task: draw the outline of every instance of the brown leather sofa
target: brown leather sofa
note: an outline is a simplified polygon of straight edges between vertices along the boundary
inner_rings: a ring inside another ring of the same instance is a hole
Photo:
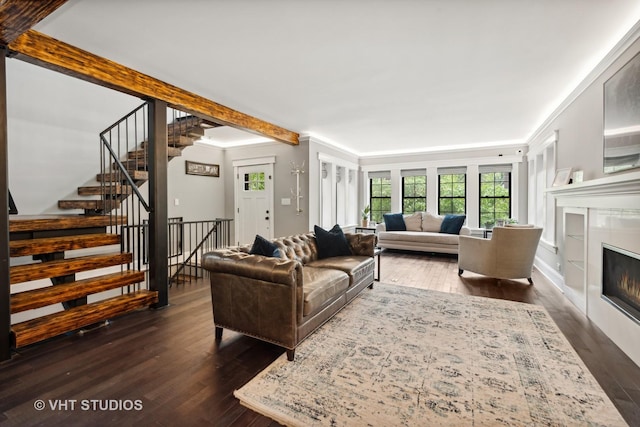
[[[351,250],[352,256],[340,256],[318,259],[317,243],[313,232],[272,240],[280,250],[281,258],[268,257],[250,254],[250,245],[218,250],[204,254],[202,260],[204,268],[209,270],[216,340],[221,340],[223,328],[230,329],[286,348],[288,361],[294,360],[295,347],[354,298],[367,286],[372,287],[374,279],[374,251],[376,236],[372,234],[345,234]]]

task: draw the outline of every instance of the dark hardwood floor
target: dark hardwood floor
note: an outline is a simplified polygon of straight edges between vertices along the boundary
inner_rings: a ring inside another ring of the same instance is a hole
[[[145,426],[205,425],[226,426],[276,426],[276,423],[241,406],[232,393],[284,352],[278,347],[225,330],[221,344],[215,343],[208,283],[202,280],[172,288],[170,292],[170,306],[162,310],[138,312],[115,320],[108,326],[79,335],[64,336],[22,349],[9,361],[0,364],[0,424],[22,426],[92,425]],[[576,309],[540,273],[534,272],[534,286],[529,286],[526,281],[498,281],[467,273],[458,278],[456,257],[386,251],[382,256],[382,282],[450,292],[525,302],[544,306],[631,426],[640,426],[640,369],[597,328]],[[45,408],[37,411],[38,400],[43,400]]]

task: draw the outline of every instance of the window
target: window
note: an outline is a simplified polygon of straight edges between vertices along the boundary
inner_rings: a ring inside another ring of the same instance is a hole
[[[371,210],[369,218],[377,223],[383,222],[383,217],[384,213],[391,213],[391,182],[390,177],[372,177],[370,173],[370,204]]]
[[[480,225],[489,228],[495,224],[496,220],[504,220],[511,217],[511,178],[510,165],[484,166],[479,167],[480,175]]]
[[[439,190],[439,201],[438,212],[440,215],[451,214],[462,214],[466,213],[466,168],[438,168]]]
[[[265,172],[252,172],[250,173],[244,173],[244,191],[265,191]]]
[[[403,176],[402,181],[402,207],[403,213],[410,213],[426,211],[426,176],[422,175],[423,176]]]

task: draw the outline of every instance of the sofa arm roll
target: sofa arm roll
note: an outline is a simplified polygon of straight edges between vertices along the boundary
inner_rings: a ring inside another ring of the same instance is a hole
[[[291,260],[250,254],[243,252],[228,250],[219,250],[203,254],[202,262],[203,267],[209,271],[213,272],[230,274],[274,283],[279,283],[296,287],[299,276],[301,278],[302,266],[300,262]]]
[[[369,233],[370,234],[360,233],[345,233],[345,237],[346,237],[353,255],[374,257],[374,250],[377,243],[377,235]]]

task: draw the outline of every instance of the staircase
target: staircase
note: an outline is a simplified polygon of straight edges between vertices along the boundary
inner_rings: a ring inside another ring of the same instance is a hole
[[[58,208],[66,210],[81,209],[88,215],[101,215],[121,207],[121,202],[133,193],[131,186],[124,181],[117,164],[113,163],[103,172],[96,176],[98,185],[78,187],[77,192],[80,199],[58,200]],[[187,147],[193,145],[194,141],[204,135],[204,128],[219,126],[193,116],[185,117],[177,118],[167,126],[168,136],[168,161],[182,155],[182,150]],[[134,182],[138,188],[148,180],[148,145],[146,141],[142,141],[139,145],[132,147],[120,161]]]
[[[119,245],[120,235],[105,233],[110,224],[108,216],[50,215],[46,216],[35,216],[11,217],[9,222],[10,238],[10,254],[12,258],[31,256],[35,262],[10,266],[10,282],[12,289],[21,288],[20,284],[41,279],[50,279],[53,284],[19,292],[12,292],[10,304],[12,314],[54,305],[61,304],[64,310],[31,319],[12,325],[12,345],[17,348],[95,324],[117,316],[147,307],[157,301],[157,292],[141,289],[139,283],[145,280],[145,272],[129,270],[126,265],[132,261],[131,253],[121,253],[118,246],[115,250],[109,251],[111,245]],[[119,289],[119,295],[87,304],[88,296]],[[67,257],[65,251],[102,248],[98,254]],[[78,280],[75,274],[95,271],[93,277]],[[120,267],[119,271],[101,272],[97,271],[109,267]]]
[[[116,230],[119,234],[129,227],[127,216],[141,223],[141,206],[149,210],[137,188],[148,180],[149,161],[147,137],[147,105],[143,104],[101,134],[101,171],[96,177],[97,185],[79,186],[77,192],[80,199],[58,201],[59,209],[82,209],[85,215],[12,216],[9,221],[10,237],[10,257],[11,313],[28,320],[11,325],[13,347],[20,348],[61,334],[78,330],[151,305],[158,302],[158,292],[144,289],[146,280],[138,248],[132,250],[138,258],[121,248],[134,246],[122,241],[122,236],[106,230]],[[217,126],[201,119],[173,110],[174,120],[168,126],[168,160],[180,156],[182,150],[204,134],[204,128]],[[39,313],[51,313],[36,317],[17,314],[30,310],[43,309]],[[84,250],[82,255],[75,255],[67,251]],[[126,199],[133,195],[137,208]],[[33,281],[46,279],[42,284]],[[80,273],[84,278],[78,279]]]

